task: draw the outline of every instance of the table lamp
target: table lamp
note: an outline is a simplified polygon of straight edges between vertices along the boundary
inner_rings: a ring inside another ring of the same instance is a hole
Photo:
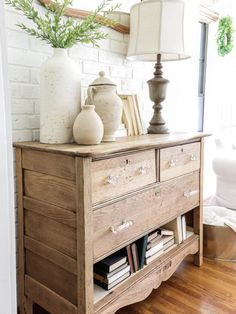
[[[168,80],[162,77],[162,66],[161,61],[173,61],[186,59],[191,57],[184,52],[184,11],[185,5],[184,1],[178,0],[145,0],[132,6],[130,13],[130,37],[127,57],[132,60],[145,61],[156,61],[155,68],[154,77],[148,81],[150,98],[154,103],[154,113],[148,128],[148,133],[159,134],[170,133],[161,114],[162,106],[161,102],[165,100]]]

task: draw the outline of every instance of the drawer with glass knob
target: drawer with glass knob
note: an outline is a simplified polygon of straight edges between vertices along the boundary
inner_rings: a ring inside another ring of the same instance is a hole
[[[94,252],[94,259],[96,260],[108,253],[120,247],[126,243],[134,239],[142,234],[148,233],[152,229],[165,223],[170,220],[199,205],[199,171],[194,172],[159,184],[158,183],[153,187],[147,188],[140,192],[136,193],[116,202],[94,210],[93,215]]]
[[[165,181],[175,177],[189,173],[200,169],[200,143],[199,142],[195,143],[187,144],[177,146],[160,149],[160,181]]]
[[[132,191],[156,182],[157,176],[155,150],[153,149],[126,155],[92,162],[92,200],[93,204],[105,201],[120,196],[124,195]]]

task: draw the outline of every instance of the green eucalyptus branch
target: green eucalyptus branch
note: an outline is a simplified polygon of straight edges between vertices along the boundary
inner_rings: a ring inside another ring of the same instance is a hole
[[[46,6],[46,11],[43,16],[39,15],[38,11],[35,9],[33,0],[5,0],[5,3],[20,11],[30,20],[35,24],[35,28],[29,27],[23,23],[17,24],[19,27],[30,35],[46,42],[55,48],[70,48],[78,42],[85,43],[92,43],[93,45],[98,47],[98,41],[107,37],[107,34],[101,31],[101,26],[109,26],[114,25],[114,21],[108,18],[111,13],[121,6],[118,4],[112,5],[113,0],[103,0],[93,12],[82,21],[71,17],[67,18],[64,15],[68,6],[72,5],[73,0],[55,0]]]

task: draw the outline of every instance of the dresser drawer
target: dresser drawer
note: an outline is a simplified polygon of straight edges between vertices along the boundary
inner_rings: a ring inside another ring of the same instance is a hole
[[[94,250],[94,258],[95,260],[114,250],[116,250],[124,244],[141,235],[183,213],[199,205],[199,171],[168,181],[160,184],[158,187],[147,190],[100,209],[95,210],[93,214]]]
[[[156,170],[155,149],[136,153],[135,153],[119,157],[96,161],[92,162],[92,202],[97,203],[122,195],[134,190],[156,182]]]
[[[193,143],[189,144],[182,145],[166,148],[160,150],[160,181],[164,181],[200,169],[200,143]]]

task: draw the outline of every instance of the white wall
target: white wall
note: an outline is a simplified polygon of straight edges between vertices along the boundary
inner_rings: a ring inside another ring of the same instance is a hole
[[[9,98],[7,78],[5,34],[4,21],[4,14],[3,5],[1,1],[0,6],[0,187],[1,185],[0,194],[0,272],[0,312],[6,314],[16,314],[16,285],[15,281],[16,277],[15,248],[15,232],[14,209],[14,203],[13,199],[14,195],[13,188],[13,169],[12,146],[11,131]]]

